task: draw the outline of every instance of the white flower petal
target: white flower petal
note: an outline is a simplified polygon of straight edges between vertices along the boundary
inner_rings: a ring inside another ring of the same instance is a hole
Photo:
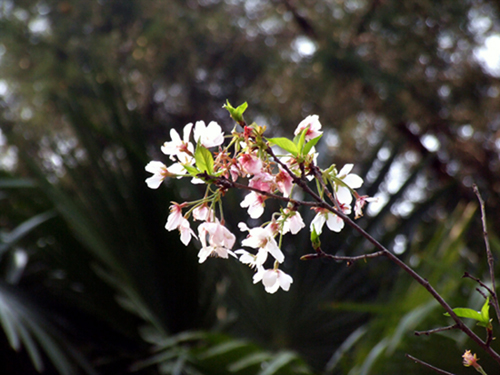
[[[161,173],[162,170],[167,169],[166,165],[163,163],[159,161],[150,161],[145,167],[145,169],[146,171],[154,174]]]
[[[335,232],[339,232],[343,229],[344,225],[344,221],[339,217],[336,215],[332,213],[330,213],[326,222],[329,229]]]
[[[164,179],[163,176],[159,175],[160,174],[156,174],[146,179],[145,181],[148,187],[152,189],[156,189],[160,186]]]
[[[293,283],[293,278],[289,275],[279,270],[276,270],[279,272],[278,277],[279,283],[282,289],[286,291],[288,291],[290,287],[291,283]]]
[[[349,173],[352,169],[353,168],[353,164],[345,164],[338,174],[337,176],[340,178],[349,174]]]
[[[183,132],[183,141],[187,143],[189,142],[189,136],[190,138],[191,131],[193,127],[193,123],[189,123],[184,127]]]
[[[262,280],[263,286],[264,284],[265,290],[269,293],[274,293],[279,289],[278,274],[275,270],[266,270],[263,275]]]
[[[350,174],[343,178],[344,183],[346,184],[353,189],[356,189],[361,187],[363,183],[363,179],[359,176],[355,174]]]
[[[339,186],[336,195],[337,200],[342,204],[344,204],[349,205],[352,201],[353,197],[350,191],[347,187],[343,186]]]
[[[322,229],[324,224],[326,220],[325,215],[321,213],[317,213],[310,225],[310,229],[311,233],[313,230],[313,228],[318,235],[319,235],[322,233]]]
[[[268,252],[281,264],[284,260],[284,255],[280,248],[278,246],[274,238],[269,238],[266,244],[263,248],[264,249]]]

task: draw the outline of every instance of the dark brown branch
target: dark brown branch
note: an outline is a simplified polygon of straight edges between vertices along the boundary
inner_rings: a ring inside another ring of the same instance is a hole
[[[447,375],[456,375],[454,374],[438,368],[427,363],[408,354],[405,354],[406,357],[436,372],[440,374]]]
[[[476,287],[476,291],[483,296],[484,299],[486,300],[488,297],[481,289],[477,288]],[[490,302],[491,304],[491,299]]]
[[[324,191],[330,200],[335,206],[338,210],[339,208],[337,199],[332,195],[325,183],[323,179],[323,177],[319,170],[315,165],[312,169],[314,176],[320,183]]]
[[[465,333],[493,358],[496,362],[500,364],[500,355],[490,347],[466,325],[459,318],[448,303],[444,299],[430,284],[427,280],[422,277],[387,249],[346,215],[333,207],[319,197],[304,181],[293,174],[287,166],[277,158],[269,146],[267,151],[272,158],[285,169],[299,186],[317,202],[324,208],[335,214],[341,218],[352,227],[379,250],[383,252],[385,256],[411,276],[416,281],[424,287],[432,296],[445,310],[455,322],[460,330]]]
[[[427,335],[427,336],[431,334],[450,330],[459,328],[457,324],[453,324],[453,325],[445,327],[440,327],[435,329],[424,331],[415,331],[414,333],[416,336]]]
[[[490,288],[484,283],[479,279],[471,275],[467,272],[464,272],[463,278],[469,278],[477,282],[481,286],[486,289],[487,289],[490,294],[493,294],[493,292],[491,288]]]
[[[497,317],[497,319],[500,323],[500,308],[496,291],[496,286],[494,268],[494,260],[493,255],[490,248],[488,237],[486,217],[485,210],[485,204],[479,191],[476,184],[473,185],[473,190],[476,195],[480,205],[482,226],[483,230],[483,236],[485,244],[490,275],[491,280],[492,290],[489,290],[491,295],[492,300],[492,304],[495,310]]]

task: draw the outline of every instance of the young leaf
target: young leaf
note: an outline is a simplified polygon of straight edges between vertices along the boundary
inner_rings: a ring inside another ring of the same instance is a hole
[[[309,128],[309,126],[308,125],[300,134],[300,136],[298,140],[297,145],[298,150],[302,155],[302,151],[304,146],[305,140],[305,136]]]
[[[458,317],[467,318],[473,319],[478,321],[478,325],[485,327],[490,326],[489,307],[489,296],[482,307],[480,312],[474,310],[469,308],[458,308],[452,309]],[[449,314],[445,312],[444,316],[449,316]]]
[[[315,146],[318,142],[322,136],[322,134],[315,138],[314,138],[305,144],[303,151],[303,155],[307,155],[309,153],[313,146]]]
[[[313,226],[313,230],[311,232],[311,237],[310,235],[312,245],[315,250],[317,250],[321,245],[320,237],[318,233],[316,231],[314,227]]]
[[[286,151],[290,152],[293,156],[297,157],[298,155],[298,150],[296,145],[290,140],[289,139],[280,137],[281,138],[274,138],[266,139],[272,144],[276,145]]]
[[[247,102],[245,102],[236,108],[232,107],[232,106],[227,99],[226,104],[223,105],[223,108],[227,109],[230,114],[231,117],[238,123],[243,126],[245,123],[243,116],[244,111],[246,110],[248,106]]]
[[[184,169],[192,176],[194,177],[200,173],[201,173],[197,168],[192,166],[187,165],[183,165]]]
[[[481,311],[482,321],[478,323],[480,326],[486,327],[491,326],[491,323],[489,313],[489,298],[488,296],[484,304],[481,309]]]
[[[214,162],[212,155],[209,150],[204,147],[200,145],[198,145],[195,152],[194,156],[195,156],[196,165],[200,172],[206,172],[209,174],[213,174],[213,170]]]
[[[458,317],[474,319],[480,322],[484,321],[482,316],[479,312],[469,308],[454,308],[453,310]],[[446,316],[451,316],[447,313],[443,314]]]
[[[489,321],[489,297],[487,297],[487,298],[483,306],[482,305],[481,314],[483,318],[483,321]]]

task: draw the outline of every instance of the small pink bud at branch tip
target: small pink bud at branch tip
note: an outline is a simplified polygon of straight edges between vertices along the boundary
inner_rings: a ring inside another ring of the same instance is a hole
[[[473,367],[480,373],[484,375],[486,375],[485,371],[482,368],[477,362],[478,362],[479,358],[477,358],[476,354],[472,354],[470,350],[466,350],[464,354],[462,355],[463,359],[463,365],[466,367]]]

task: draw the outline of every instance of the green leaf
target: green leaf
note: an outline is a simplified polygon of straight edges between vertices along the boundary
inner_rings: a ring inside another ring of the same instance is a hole
[[[454,308],[453,310],[458,317],[474,319],[481,322],[483,321],[483,317],[482,316],[479,312],[469,308]],[[443,314],[446,316],[451,316],[447,313]]]
[[[183,165],[184,169],[192,176],[194,177],[200,173],[201,173],[197,168],[189,165]]]
[[[300,134],[300,136],[297,143],[297,147],[300,153],[301,152],[302,154],[303,147],[304,149],[305,137],[307,132],[309,128],[310,127],[306,127]]]
[[[243,114],[245,110],[246,110],[248,106],[247,102],[245,102],[236,108],[232,107],[232,106],[227,99],[226,104],[223,105],[223,108],[227,109],[230,114],[231,117],[238,123],[243,126],[245,125],[245,122],[243,118]]]
[[[489,298],[488,296],[484,304],[481,309],[481,315],[483,319],[482,321],[478,323],[478,325],[490,329],[492,329],[490,316],[489,315]]]
[[[195,157],[196,165],[200,172],[206,172],[209,174],[213,174],[213,170],[214,162],[212,155],[210,151],[204,147],[200,145],[198,145],[195,152]]]
[[[293,156],[297,157],[298,155],[298,149],[296,145],[290,140],[286,138],[280,137],[278,138],[269,138],[268,141],[273,144],[276,145],[286,151],[290,152]]]
[[[481,309],[481,315],[483,319],[483,322],[488,322],[490,321],[489,312],[489,297],[487,297],[485,302]]]
[[[478,321],[478,325],[485,327],[487,327],[490,325],[489,308],[489,297],[488,297],[482,307],[480,312],[474,310],[469,308],[458,308],[452,309],[458,317],[467,318],[473,319]],[[449,314],[445,312],[444,316],[449,316]]]
[[[303,152],[304,155],[306,155],[309,153],[313,146],[315,146],[318,142],[322,136],[322,134],[315,138],[314,138],[308,142],[307,143],[304,147]]]

